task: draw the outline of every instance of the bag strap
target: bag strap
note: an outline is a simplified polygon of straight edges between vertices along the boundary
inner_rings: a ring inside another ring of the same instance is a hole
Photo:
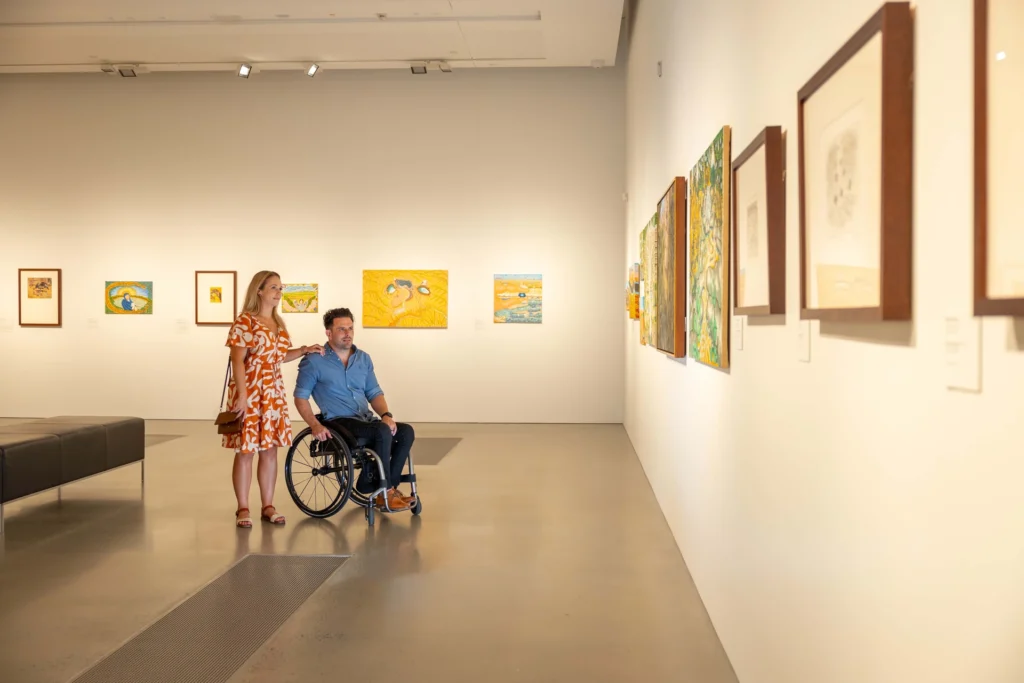
[[[229,355],[222,394],[220,405],[220,412],[224,412],[224,403],[227,389],[231,372],[231,359]]]

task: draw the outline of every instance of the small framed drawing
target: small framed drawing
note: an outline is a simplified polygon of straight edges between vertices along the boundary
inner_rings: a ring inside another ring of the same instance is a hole
[[[237,271],[196,271],[195,300],[196,326],[230,326],[237,316]]]
[[[771,126],[764,129],[733,162],[733,240],[735,253],[733,309],[736,315],[759,316],[785,314],[786,241],[785,188],[785,143],[781,126]]]
[[[19,286],[19,325],[23,327],[62,327],[62,269],[25,269],[18,270]]]
[[[910,2],[888,2],[798,91],[801,319],[859,322],[905,320],[912,316],[912,188],[914,27]]]
[[[1019,183],[1019,161],[1024,151],[1024,138],[1019,127],[1024,113],[1024,93],[1020,86],[1024,78],[1019,52],[1024,45],[1024,5],[1018,0],[974,0],[974,203],[974,315],[1024,316],[1024,204],[1015,198]],[[1008,51],[1015,58],[1007,60]]]

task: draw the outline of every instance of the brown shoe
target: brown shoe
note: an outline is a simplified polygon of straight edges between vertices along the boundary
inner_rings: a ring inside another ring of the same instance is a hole
[[[406,496],[401,490],[396,487],[395,491],[398,495],[404,499],[407,504],[411,507],[416,504],[416,497],[413,495]]]
[[[394,488],[387,491],[387,506],[385,506],[384,498],[383,494],[378,494],[375,500],[375,505],[382,510],[388,509],[391,511],[403,511],[409,509],[410,505],[406,501]]]

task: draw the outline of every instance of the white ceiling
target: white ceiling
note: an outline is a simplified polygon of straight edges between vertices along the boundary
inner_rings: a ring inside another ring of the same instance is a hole
[[[139,64],[143,71],[234,70],[243,62],[251,63],[257,70],[304,69],[313,61],[325,69],[407,68],[415,61],[446,61],[454,69],[485,67],[582,67],[615,65],[624,0],[0,0],[0,73],[49,72],[98,72],[103,64]]]

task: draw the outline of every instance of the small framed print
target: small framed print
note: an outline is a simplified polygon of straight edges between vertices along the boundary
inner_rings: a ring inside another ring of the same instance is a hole
[[[1024,4],[1019,0],[974,0],[974,91],[975,105],[974,128],[974,313],[979,316],[1024,316],[1024,204],[1018,199],[1020,158],[1024,153],[1024,136],[1021,132],[1021,121],[1024,116],[1024,65],[1020,62],[1024,43]]]
[[[785,210],[785,145],[781,126],[771,126],[764,129],[733,162],[733,239],[735,255],[733,308],[736,315],[759,316],[785,314],[786,215]]]
[[[811,79],[798,93],[801,319],[855,322],[909,320],[912,314],[912,198],[914,31],[912,8],[909,2],[887,2]]]
[[[196,319],[196,326],[230,326],[237,316],[237,271],[196,271],[195,303]]]
[[[19,286],[19,325],[25,327],[62,327],[62,292],[61,269],[26,269],[18,270]]]

